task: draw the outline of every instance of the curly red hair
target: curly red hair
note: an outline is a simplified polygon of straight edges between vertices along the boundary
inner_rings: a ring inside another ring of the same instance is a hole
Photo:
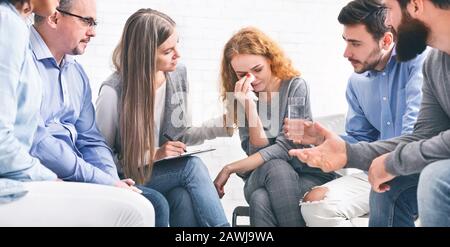
[[[229,39],[224,48],[221,65],[221,83],[222,87],[221,94],[221,98],[225,103],[227,100],[227,92],[234,92],[235,83],[238,79],[231,65],[231,61],[234,56],[241,54],[260,55],[270,60],[272,74],[282,80],[286,80],[296,76],[300,76],[300,72],[294,68],[290,59],[286,57],[283,51],[277,43],[264,33],[258,29],[253,27],[247,27],[240,30]],[[228,101],[227,106],[229,110],[234,104],[234,112],[236,113],[236,102],[232,103]],[[233,123],[236,123],[236,117],[235,115]]]

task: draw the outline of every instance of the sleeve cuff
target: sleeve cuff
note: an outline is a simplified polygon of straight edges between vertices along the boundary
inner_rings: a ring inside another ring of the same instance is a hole
[[[399,174],[395,166],[396,162],[395,161],[395,157],[393,152],[392,152],[386,157],[385,164],[385,168],[388,173],[395,176],[399,176],[402,174]]]
[[[350,144],[346,142],[345,143],[346,147],[347,161],[345,168],[355,168],[360,169],[366,171],[369,169],[371,162],[369,162],[365,159],[363,158],[361,154],[364,153],[364,149],[361,147],[360,143],[356,144]]]

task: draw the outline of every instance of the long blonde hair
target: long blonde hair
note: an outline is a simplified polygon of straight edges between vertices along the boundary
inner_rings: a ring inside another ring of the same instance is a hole
[[[221,65],[221,83],[222,87],[221,92],[221,97],[227,108],[228,112],[234,112],[233,123],[226,123],[226,127],[237,123],[237,102],[227,99],[227,93],[234,92],[235,84],[239,79],[231,65],[231,61],[233,57],[240,54],[261,55],[270,60],[272,74],[276,77],[282,80],[286,80],[300,75],[300,72],[293,67],[291,60],[284,55],[284,53],[277,43],[268,36],[258,29],[253,27],[248,27],[240,30],[229,39],[224,48]]]
[[[121,40],[113,54],[113,63],[121,78],[122,84],[121,104],[119,108],[121,112],[120,116],[121,156],[121,162],[125,175],[133,179],[140,184],[148,182],[152,173],[154,150],[155,145],[154,140],[154,101],[156,88],[155,88],[157,48],[173,34],[175,26],[175,22],[168,16],[158,11],[150,9],[141,9],[128,18],[126,23]]]

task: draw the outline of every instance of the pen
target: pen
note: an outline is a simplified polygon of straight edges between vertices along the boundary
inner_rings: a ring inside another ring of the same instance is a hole
[[[162,135],[170,141],[175,141],[173,138],[166,133],[165,133]],[[185,149],[182,150],[185,152],[187,152],[187,150]]]

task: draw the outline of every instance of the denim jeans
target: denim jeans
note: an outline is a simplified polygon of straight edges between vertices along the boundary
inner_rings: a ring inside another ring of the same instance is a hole
[[[421,225],[427,227],[450,227],[450,160],[442,160],[431,164],[422,171],[419,182],[418,193],[418,202]]]
[[[151,181],[144,186],[158,191],[165,196],[169,204],[171,210],[170,215],[170,220],[171,226],[189,226],[214,227],[229,226],[225,213],[208,171],[202,160],[196,157],[187,157],[159,162],[154,165]]]
[[[168,202],[164,196],[162,194],[155,190],[142,186],[136,186],[143,191],[142,194],[148,200],[152,203],[155,213],[155,227],[168,227],[169,225],[169,206]]]
[[[370,199],[370,210],[369,227],[413,227],[418,214],[417,195],[417,189],[419,177],[419,174],[413,174],[413,175],[397,177],[388,183],[390,186],[390,190],[383,193],[377,193],[371,190]]]

